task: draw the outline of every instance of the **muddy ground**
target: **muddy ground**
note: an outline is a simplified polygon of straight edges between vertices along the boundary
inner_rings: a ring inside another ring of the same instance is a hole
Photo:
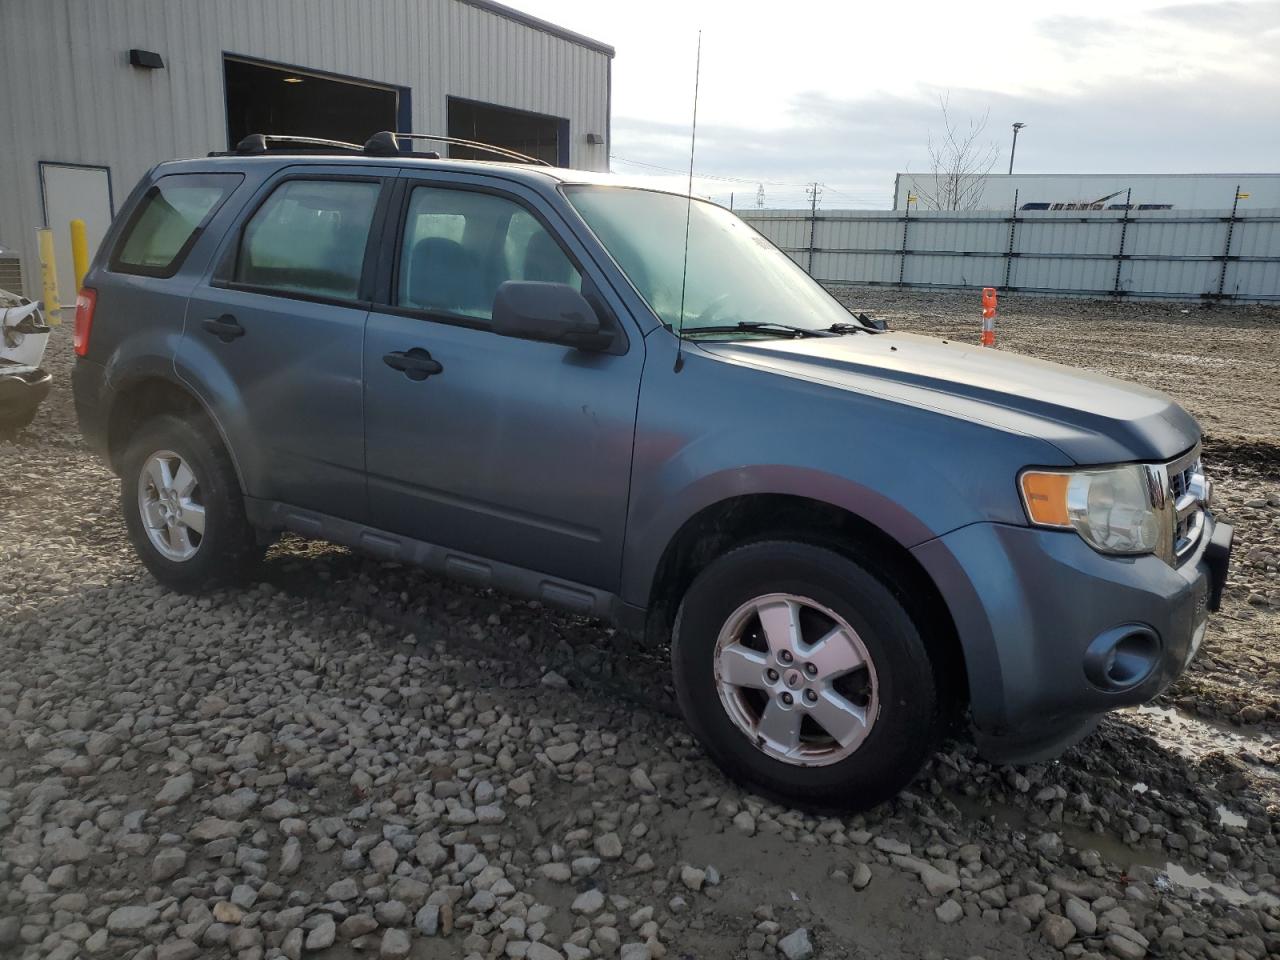
[[[640,650],[602,625],[293,538],[274,547],[254,587],[190,599],[160,591],[132,557],[117,513],[115,480],[77,438],[68,394],[69,334],[59,330],[49,354],[59,384],[28,434],[0,446],[0,956],[60,958],[489,957],[577,960],[593,957],[1205,957],[1250,960],[1280,954],[1280,427],[1280,312],[1006,298],[999,321],[999,345],[1161,386],[1201,417],[1221,511],[1240,537],[1227,600],[1189,674],[1151,709],[1117,715],[1059,761],[1022,768],[991,768],[962,743],[948,743],[908,793],[865,816],[822,817],[764,802],[726,781],[702,755],[675,714],[662,651]],[[975,338],[976,297],[851,292],[899,329]]]

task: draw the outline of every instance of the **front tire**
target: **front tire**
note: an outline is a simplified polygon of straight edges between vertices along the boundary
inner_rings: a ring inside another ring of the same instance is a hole
[[[129,537],[141,561],[160,583],[181,593],[199,592],[243,580],[254,568],[264,552],[245,514],[243,498],[230,458],[213,430],[205,423],[164,414],[145,423],[131,440],[122,461],[120,501]]]
[[[766,794],[825,807],[867,809],[893,796],[914,778],[934,748],[940,726],[937,680],[920,632],[894,592],[861,565],[833,551],[801,543],[780,541],[751,544],[722,555],[699,574],[685,595],[677,615],[671,650],[677,696],[687,721],[712,758],[731,777]]]

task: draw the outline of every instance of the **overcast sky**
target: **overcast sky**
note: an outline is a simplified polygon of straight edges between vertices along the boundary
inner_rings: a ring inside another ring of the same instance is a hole
[[[703,30],[696,171],[744,181],[702,179],[696,189],[721,201],[754,204],[757,182],[763,182],[769,207],[804,203],[804,182],[824,182],[823,206],[890,207],[895,171],[927,172],[929,135],[940,129],[939,95],[949,94],[953,116],[963,121],[988,115],[987,138],[999,148],[998,170],[1007,169],[1011,122],[1028,123],[1019,137],[1016,169],[1021,172],[1272,172],[1280,170],[1280,0],[1233,0],[1174,4],[1134,0],[1023,0],[1017,3],[857,0],[756,3],[719,0],[647,0],[642,4],[587,0],[506,0],[520,9],[614,45],[613,169],[630,173],[687,168],[697,30]]]

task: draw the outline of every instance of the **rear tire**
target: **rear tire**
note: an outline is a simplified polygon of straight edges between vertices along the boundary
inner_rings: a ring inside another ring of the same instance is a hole
[[[675,689],[685,718],[709,754],[729,776],[763,793],[820,807],[867,809],[892,797],[915,777],[933,750],[940,728],[937,682],[931,661],[917,627],[892,590],[860,564],[830,550],[796,542],[776,541],[747,545],[721,556],[700,573],[688,590],[677,613],[672,646]]]
[[[160,583],[178,592],[192,593],[242,581],[250,575],[265,552],[245,514],[243,495],[230,458],[210,424],[173,415],[161,415],[143,424],[128,444],[121,466],[120,502],[130,539],[142,563]]]

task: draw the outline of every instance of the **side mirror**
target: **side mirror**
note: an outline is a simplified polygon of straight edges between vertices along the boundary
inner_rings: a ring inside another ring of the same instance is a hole
[[[589,351],[602,351],[611,344],[613,336],[602,328],[598,316],[582,294],[567,284],[527,281],[507,281],[500,286],[495,297],[492,313],[492,330],[499,335],[536,341],[556,343]]]

